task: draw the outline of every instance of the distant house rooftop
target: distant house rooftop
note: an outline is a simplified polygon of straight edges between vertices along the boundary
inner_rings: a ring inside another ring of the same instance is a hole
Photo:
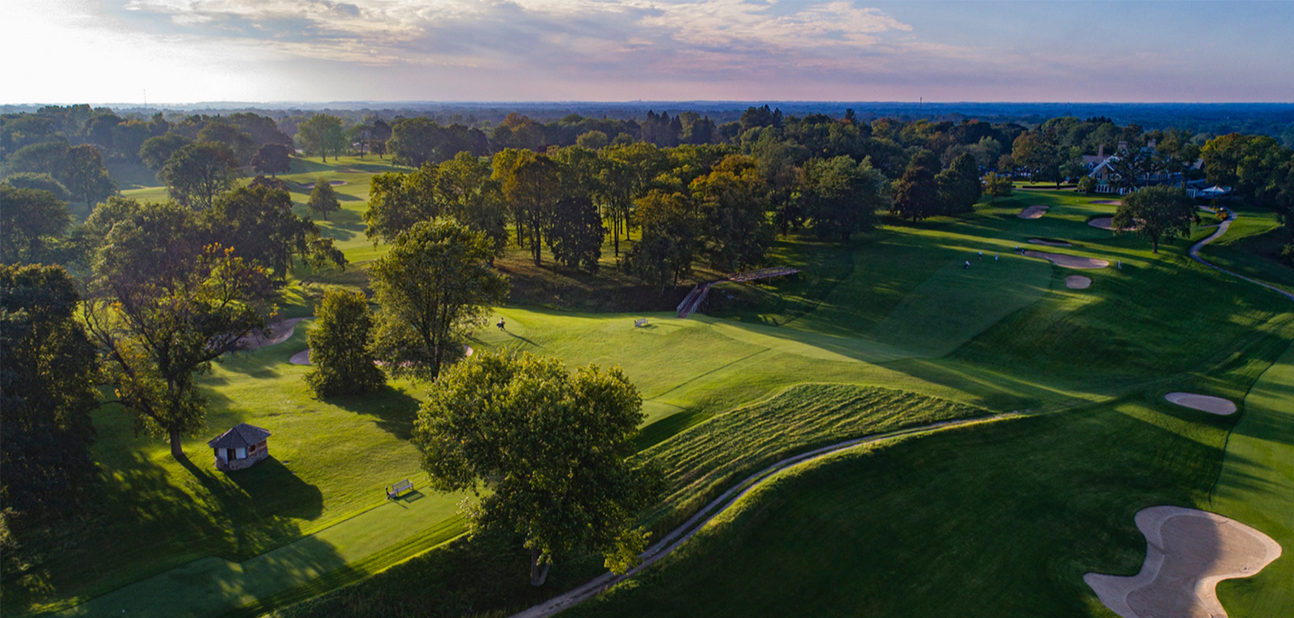
[[[209,447],[216,449],[245,449],[266,440],[271,434],[267,430],[244,423],[235,426],[224,433],[208,442]]]

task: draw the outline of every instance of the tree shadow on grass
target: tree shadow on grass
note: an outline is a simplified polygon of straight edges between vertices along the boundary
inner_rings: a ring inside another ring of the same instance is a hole
[[[402,441],[408,441],[412,436],[412,430],[421,402],[405,392],[388,384],[376,392],[364,395],[344,396],[328,398],[328,403],[357,414],[373,417],[377,426]]]
[[[300,479],[285,465],[272,456],[247,469],[229,472],[211,472],[199,467],[186,458],[179,463],[220,503],[220,512],[212,514],[220,517],[233,535],[233,544],[220,556],[235,561],[259,554],[266,549],[296,536],[299,529],[296,525],[289,523],[289,519],[312,520],[318,518],[323,512],[323,493],[316,487]]]

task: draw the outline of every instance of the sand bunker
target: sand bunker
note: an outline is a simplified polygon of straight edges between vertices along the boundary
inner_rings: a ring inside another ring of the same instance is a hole
[[[1119,200],[1097,200],[1089,202],[1090,204],[1099,205],[1113,205],[1117,206],[1123,203]]]
[[[1062,247],[1069,247],[1073,245],[1068,242],[1052,241],[1040,239],[1029,239],[1028,242],[1034,244],[1049,246]]]
[[[239,348],[245,350],[251,350],[279,344],[284,342],[293,335],[296,324],[307,318],[294,318],[273,323],[269,325],[269,334],[265,335],[258,333],[244,337],[239,340]]]
[[[1027,208],[1020,213],[1017,217],[1024,219],[1039,219],[1045,214],[1049,207],[1045,205],[1035,205]]]
[[[1090,287],[1092,280],[1086,276],[1076,275],[1072,275],[1065,278],[1066,286],[1070,289],[1085,289]]]
[[[1226,517],[1202,511],[1172,506],[1157,506],[1141,510],[1135,517],[1136,525],[1146,537],[1148,546],[1145,560],[1139,573],[1131,577],[1087,573],[1083,579],[1095,592],[1103,604],[1124,618],[1225,618],[1226,612],[1216,597],[1215,586],[1221,580],[1253,576],[1281,555],[1279,544],[1261,532]]]
[[[1172,392],[1165,395],[1165,399],[1174,404],[1219,415],[1229,415],[1237,412],[1237,407],[1232,401],[1218,397],[1182,392]]]
[[[1112,222],[1112,217],[1100,217],[1088,221],[1089,225],[1096,228],[1113,231],[1115,229]],[[1139,226],[1134,226],[1132,227],[1125,228],[1121,231],[1135,231]]]
[[[1105,260],[1063,254],[1059,254],[1035,251],[1023,251],[1024,256],[1039,258],[1048,260],[1059,266],[1078,269],[1096,269],[1108,267],[1110,263]]]

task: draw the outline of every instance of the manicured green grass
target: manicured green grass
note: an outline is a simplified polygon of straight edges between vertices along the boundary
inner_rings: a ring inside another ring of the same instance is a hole
[[[1275,213],[1269,210],[1237,205],[1231,207],[1237,214],[1237,219],[1232,222],[1228,234],[1203,248],[1200,256],[1221,267],[1276,286],[1294,293],[1294,269],[1277,261],[1280,251],[1289,240],[1289,232],[1281,226]]]
[[[790,616],[851,615],[906,616],[1107,616],[1081,578],[1085,572],[1134,573],[1143,561],[1144,539],[1132,524],[1135,511],[1156,504],[1202,505],[1218,469],[1228,420],[1181,413],[1151,398],[1129,397],[1116,404],[1039,417],[1027,417],[942,432],[855,450],[786,474],[752,492],[667,559],[605,595],[568,611],[570,616],[693,616],[726,615]]]
[[[1294,503],[1294,345],[1264,373],[1245,397],[1243,415],[1227,441],[1223,469],[1212,494],[1209,509],[1257,528],[1278,542],[1283,548],[1282,556],[1253,578],[1226,581],[1219,585],[1218,595],[1229,615],[1235,618],[1294,615],[1294,593],[1289,589],[1294,577]]]
[[[735,478],[780,457],[832,441],[945,419],[1016,410],[1061,413],[906,441],[824,467],[842,483],[808,482],[808,471],[757,495],[753,504],[677,559],[686,565],[743,556],[731,580],[698,566],[705,579],[761,616],[794,607],[788,586],[803,586],[813,613],[849,613],[859,600],[900,615],[946,615],[1006,608],[1007,613],[1054,615],[1097,612],[1081,583],[1081,569],[1134,572],[1144,546],[1130,514],[1157,501],[1200,505],[1219,469],[1228,420],[1185,414],[1160,399],[1167,390],[1193,390],[1240,399],[1294,338],[1294,313],[1280,297],[1189,261],[1182,241],[1151,253],[1148,241],[1090,227],[1087,220],[1115,209],[1071,192],[1023,191],[970,214],[912,224],[893,222],[845,247],[794,236],[778,241],[773,262],[805,268],[799,275],[753,286],[719,285],[706,315],[676,320],[670,295],[642,289],[618,274],[608,246],[598,276],[534,267],[514,248],[499,263],[521,290],[473,337],[473,348],[516,347],[580,364],[620,365],[641,392],[648,418],[637,444],[668,466],[674,490],[644,521],[660,526],[676,520]],[[202,380],[211,431],[186,445],[193,463],[177,464],[159,441],[132,436],[126,415],[109,407],[94,417],[101,436],[94,452],[108,476],[102,497],[86,527],[44,541],[22,576],[4,578],[5,612],[50,606],[135,584],[97,603],[165,599],[158,608],[200,607],[206,615],[267,611],[397,565],[385,573],[286,613],[293,616],[370,615],[447,616],[518,608],[599,572],[600,559],[580,556],[553,569],[552,591],[532,591],[525,583],[525,558],[511,539],[461,540],[399,564],[462,529],[451,509],[458,497],[429,495],[417,502],[424,514],[404,519],[384,516],[382,486],[404,478],[421,479],[416,450],[406,441],[424,386],[400,382],[373,398],[313,400],[288,356],[304,348],[306,321],[288,343],[224,361]],[[287,180],[342,179],[343,210],[320,224],[353,261],[348,271],[300,269],[282,293],[282,316],[306,317],[325,286],[367,287],[366,265],[385,251],[364,239],[362,217],[371,173],[392,169],[383,162],[345,158],[337,163],[296,160]],[[272,460],[232,476],[214,471],[204,441],[238,421],[269,428]],[[1031,238],[1064,239],[1075,246],[1046,250],[1121,261],[1123,267],[1081,272],[1094,280],[1088,290],[1068,290],[1063,277],[1076,272],[1015,254]],[[690,615],[738,613],[704,601],[696,613],[660,602],[656,597],[708,598],[667,564],[639,583],[653,608]],[[764,529],[755,514],[795,507],[817,525]],[[1051,205],[1044,218],[1026,221],[1015,215],[1033,203]],[[1263,226],[1235,226],[1235,235],[1262,234]],[[293,185],[300,214],[309,190]],[[990,600],[1009,588],[1006,605]],[[491,325],[502,315],[506,332]]]
[[[763,402],[718,415],[640,453],[638,458],[651,461],[666,471],[667,490],[662,500],[645,518],[646,523],[662,533],[681,523],[686,517],[740,479],[779,460],[798,453],[851,439],[940,422],[986,415],[986,410],[912,393],[881,388],[845,385],[798,384]]]
[[[281,345],[222,359],[202,381],[208,401],[208,432],[184,443],[189,462],[176,462],[162,441],[133,435],[129,417],[113,405],[94,415],[99,437],[93,453],[104,472],[105,482],[93,521],[58,551],[49,553],[22,578],[5,578],[5,603],[9,607],[95,596],[203,557],[225,564],[242,562],[385,502],[384,486],[405,478],[420,479],[419,456],[408,440],[422,388],[399,382],[376,397],[314,400],[301,378],[307,368],[288,364],[287,357],[304,348],[308,321],[299,324],[292,338]],[[245,471],[227,474],[216,470],[205,441],[241,421],[269,429],[271,459]],[[418,503],[428,517],[403,524],[406,536],[452,516],[459,496],[432,494]],[[329,543],[340,555],[359,556],[372,550],[371,539],[356,541],[353,535]],[[378,530],[389,524],[374,520]]]

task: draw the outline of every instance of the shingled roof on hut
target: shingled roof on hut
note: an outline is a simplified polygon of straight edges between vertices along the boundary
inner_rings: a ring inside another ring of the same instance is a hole
[[[267,438],[272,434],[264,429],[244,423],[240,423],[217,437],[209,441],[208,445],[214,450],[216,467],[221,470],[228,471],[244,469],[267,457],[268,453]]]

